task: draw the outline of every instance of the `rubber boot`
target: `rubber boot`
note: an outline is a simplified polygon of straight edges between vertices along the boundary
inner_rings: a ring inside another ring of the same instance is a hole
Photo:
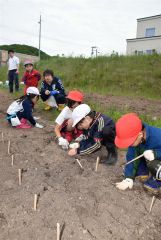
[[[109,152],[107,158],[106,157],[105,161],[101,162],[104,164],[111,165],[115,165],[118,160],[118,153],[116,148],[110,151]]]
[[[66,104],[58,104],[58,111],[62,111],[64,109],[65,105]]]

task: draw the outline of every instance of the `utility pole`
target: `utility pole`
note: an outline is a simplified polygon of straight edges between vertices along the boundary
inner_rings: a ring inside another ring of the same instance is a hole
[[[92,46],[91,49],[91,57],[93,57],[95,51],[95,57],[97,57],[98,53],[98,48],[96,46]]]
[[[38,23],[40,24],[39,29],[39,59],[40,61],[40,57],[41,43],[41,14],[40,16],[40,21]]]

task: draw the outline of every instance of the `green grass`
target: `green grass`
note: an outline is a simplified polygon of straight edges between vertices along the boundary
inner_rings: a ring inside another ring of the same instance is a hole
[[[89,92],[95,92],[106,95],[107,94],[130,96],[139,96],[147,98],[161,98],[161,55],[155,55],[149,56],[143,55],[145,56],[125,56],[103,57],[99,57],[94,59],[76,58],[51,58],[50,60],[44,61],[37,63],[37,68],[42,72],[44,69],[49,68],[53,69],[56,75],[59,75],[63,80],[64,84],[68,89],[77,88],[84,91]]]

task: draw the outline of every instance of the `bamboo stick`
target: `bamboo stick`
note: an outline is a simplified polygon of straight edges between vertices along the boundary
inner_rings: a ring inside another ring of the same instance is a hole
[[[14,161],[14,157],[12,153],[11,160],[11,164],[13,167]]]
[[[37,205],[38,195],[36,193],[34,196],[34,211],[38,210],[37,209]]]
[[[79,159],[76,159],[77,162],[82,169],[83,169],[83,167],[80,162]]]
[[[61,224],[57,223],[57,240],[60,240],[60,225]]]
[[[8,142],[8,154],[10,154],[10,139]]]
[[[18,173],[19,181],[19,185],[21,185],[22,181],[22,170],[20,169],[18,169]]]
[[[152,199],[149,211],[150,214],[152,209],[152,208],[154,204],[155,198],[155,196],[153,196]]]
[[[144,156],[144,154],[142,154],[140,155],[126,163],[122,164],[125,165],[123,164],[127,165],[135,161]]]
[[[99,163],[100,161],[100,157],[98,156],[96,161],[95,172],[97,172]]]

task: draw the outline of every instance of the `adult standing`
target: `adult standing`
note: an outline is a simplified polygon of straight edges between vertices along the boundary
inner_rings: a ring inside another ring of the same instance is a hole
[[[19,91],[19,82],[18,78],[19,70],[19,58],[14,55],[14,50],[9,50],[8,52],[9,56],[8,65],[8,73],[9,85],[9,89],[10,93],[13,93],[13,85],[15,82],[15,91]]]

